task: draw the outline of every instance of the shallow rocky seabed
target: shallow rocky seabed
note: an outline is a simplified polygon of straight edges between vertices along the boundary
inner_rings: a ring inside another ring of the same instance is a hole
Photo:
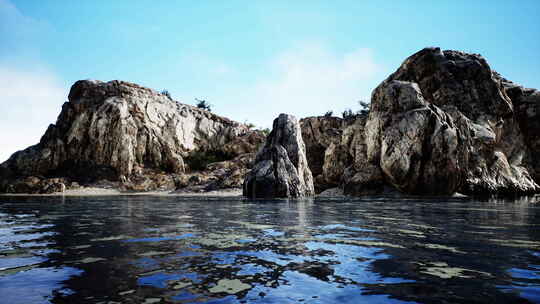
[[[540,301],[540,206],[535,198],[481,201],[469,198],[419,198],[415,197],[323,198],[296,200],[267,200],[251,201],[238,197],[170,197],[162,196],[66,197],[20,197],[0,197],[0,303],[257,303],[285,303],[294,302],[317,303],[534,303]]]

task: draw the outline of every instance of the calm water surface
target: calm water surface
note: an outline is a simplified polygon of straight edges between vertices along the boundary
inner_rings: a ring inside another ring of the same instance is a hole
[[[465,198],[388,198],[249,201],[238,198],[130,197],[67,198],[37,197],[0,197],[0,303],[239,303],[540,303],[540,206],[535,199],[478,201]]]

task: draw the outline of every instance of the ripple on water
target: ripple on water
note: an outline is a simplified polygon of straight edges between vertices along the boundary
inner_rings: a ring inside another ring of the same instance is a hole
[[[182,278],[182,274],[173,274],[161,273],[157,273],[152,275],[140,277],[136,282],[140,285],[152,286],[158,288],[166,288],[169,281],[180,280],[178,279]]]
[[[307,242],[306,247],[311,250],[316,250],[323,249],[335,253],[326,259],[337,262],[332,265],[334,272],[334,276],[338,276],[355,283],[369,284],[380,283],[391,284],[398,283],[415,282],[413,281],[400,278],[386,277],[369,270],[370,264],[375,260],[389,259],[392,257],[381,252],[381,248],[339,244],[329,244],[321,242]]]
[[[532,265],[529,266],[532,268],[536,268],[537,270],[514,268],[509,269],[508,272],[513,278],[528,279],[535,279],[540,280],[540,273],[538,270],[538,266]]]
[[[82,270],[70,267],[59,267],[57,268],[36,268],[0,278],[0,293],[3,303],[18,304],[39,303],[43,303],[46,298],[50,299],[54,291],[69,295],[72,291],[63,288],[62,282],[73,276],[78,276],[82,274]]]
[[[195,273],[166,273],[162,271],[153,272],[153,274],[140,277],[137,281],[138,284],[144,286],[150,286],[158,288],[168,288],[169,283],[173,283],[182,279],[190,280],[191,282],[198,283],[200,282],[199,275]]]
[[[0,276],[2,271],[13,268],[38,264],[43,262],[47,260],[48,259],[43,257],[37,256],[33,256],[29,257],[6,258],[4,258],[0,259]]]
[[[277,287],[271,287],[258,285],[250,290],[244,299],[251,303],[287,303],[296,302],[319,303],[387,303],[393,304],[404,303],[412,303],[392,299],[385,295],[362,295],[362,289],[354,285],[344,285],[340,283],[322,281],[305,274],[293,271],[285,271],[279,279],[280,283]]]
[[[320,226],[319,228],[323,230],[347,230],[357,232],[376,232],[375,230],[367,229],[366,228],[347,226],[342,224],[332,224],[328,225]]]
[[[184,301],[197,299],[199,296],[186,291],[184,291],[175,296],[174,295],[171,299],[175,301]]]
[[[61,206],[50,204],[0,204],[0,245],[9,249],[0,251],[0,280],[0,302],[17,303],[43,303],[45,297],[54,302],[62,302],[62,295],[52,300],[53,293],[68,294],[67,285],[77,293],[67,299],[75,301],[153,303],[172,302],[239,303],[287,303],[301,301],[311,303],[406,303],[391,297],[427,302],[445,299],[453,303],[465,297],[479,303],[502,298],[514,303],[524,299],[539,303],[540,241],[535,228],[532,208],[516,210],[499,204],[501,211],[487,217],[480,210],[490,207],[482,202],[457,202],[458,209],[432,208],[439,201],[363,200],[359,203],[354,200],[300,204],[279,201],[250,203],[222,199],[216,201],[169,198],[116,198],[90,200],[82,198]],[[40,216],[29,215],[18,218],[9,214],[31,209],[40,210]],[[468,233],[471,231],[490,232],[489,236]],[[413,294],[418,291],[433,291],[437,294]],[[50,265],[71,265],[85,270]],[[482,208],[467,208],[468,204],[477,204]],[[75,279],[62,282],[74,275],[81,275]],[[35,250],[44,247],[56,250]],[[515,221],[507,223],[510,215]]]
[[[156,242],[173,240],[177,240],[195,237],[196,235],[191,233],[188,233],[184,234],[175,236],[157,237],[140,238],[136,238],[124,240],[122,241],[130,243],[139,242]]]
[[[514,293],[518,292],[519,296],[520,296],[534,303],[540,303],[540,287],[538,284],[521,283],[517,284],[507,285],[502,285],[496,286],[501,290],[508,293]]]

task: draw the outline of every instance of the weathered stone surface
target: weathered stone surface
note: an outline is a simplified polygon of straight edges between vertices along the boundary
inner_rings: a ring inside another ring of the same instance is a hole
[[[442,51],[437,48],[427,48],[409,57],[395,73],[391,75],[374,90],[370,112],[366,127],[367,158],[372,164],[380,166],[388,182],[405,193],[424,194],[451,194],[457,191],[464,193],[523,193],[536,192],[539,188],[529,174],[528,160],[530,153],[518,124],[511,100],[505,92],[500,81],[480,55],[451,51]]]
[[[39,144],[13,154],[8,161],[0,165],[0,188],[4,189],[9,185],[5,181],[27,176],[63,176],[79,182],[88,183],[100,180],[117,180],[121,177],[132,182],[125,185],[127,189],[139,190],[164,187],[168,189],[172,181],[157,181],[156,172],[180,174],[188,170],[184,158],[197,151],[218,151],[232,158],[241,154],[255,152],[258,146],[264,141],[264,137],[260,131],[251,131],[244,125],[192,106],[179,103],[150,89],[126,82],[120,81],[105,82],[85,80],[76,82],[69,93],[69,101],[65,103],[55,125],[50,125]],[[149,172],[153,172],[150,177],[143,174]]]
[[[314,177],[322,174],[326,149],[332,144],[340,141],[341,135],[342,133],[343,119],[336,117],[318,116],[320,117],[308,117],[300,120],[300,125],[302,136],[306,149],[306,155],[309,167]]]
[[[265,143],[266,137],[261,131],[257,130],[250,130],[250,131],[240,135],[240,136],[234,138],[223,145],[218,149],[227,155],[235,157],[243,154],[250,153],[256,153],[260,147]]]
[[[348,195],[355,195],[376,194],[382,191],[385,184],[383,175],[379,167],[368,162],[366,156],[365,132],[364,132],[367,114],[359,114],[347,119],[323,116],[306,118],[301,120],[302,135],[305,140],[308,153],[308,162],[313,170],[320,173],[314,177],[315,191],[320,194],[327,189],[338,187]]]
[[[256,153],[245,153],[231,160],[210,164],[205,171],[214,176],[215,180],[205,188],[208,190],[242,188],[245,177],[254,164]]]
[[[525,142],[531,153],[528,162],[529,166],[533,169],[531,174],[536,183],[540,183],[540,119],[539,115],[540,111],[540,91],[529,88],[525,88],[506,79],[497,74],[495,74],[502,83],[506,93],[512,101],[514,108],[515,115],[514,119],[516,120],[523,135]]]
[[[19,193],[38,194],[42,194],[63,193],[66,189],[66,180],[61,178],[54,178],[44,179],[34,176],[27,177],[14,180],[9,184],[5,190],[6,193]]]
[[[280,116],[274,120],[272,132],[268,136],[265,145],[257,154],[253,169],[249,172],[244,181],[243,188],[243,194],[248,197],[254,198],[261,197],[296,197],[309,196],[314,194],[313,180],[311,172],[308,165],[305,153],[305,148],[299,124],[294,116],[284,114],[280,114]]]
[[[342,136],[341,145],[348,148],[348,153],[352,161],[342,172],[342,177],[340,184],[343,189],[344,194],[356,196],[364,195],[377,194],[381,193],[386,185],[383,174],[379,166],[371,163],[367,160],[367,148],[365,136],[365,132],[367,116],[363,115],[356,118],[355,122],[345,128]]]

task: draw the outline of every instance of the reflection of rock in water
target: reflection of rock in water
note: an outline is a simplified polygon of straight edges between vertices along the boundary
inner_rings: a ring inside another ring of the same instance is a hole
[[[352,302],[387,302],[389,298],[421,302],[471,302],[482,303],[527,302],[518,293],[521,285],[539,289],[538,272],[531,267],[540,264],[537,205],[504,201],[479,202],[464,198],[429,200],[414,198],[331,199],[289,200],[250,202],[239,199],[145,198],[117,198],[66,198],[66,203],[62,205],[40,203],[41,197],[29,202],[0,205],[0,211],[12,216],[19,208],[37,210],[38,217],[13,219],[21,224],[37,223],[41,226],[25,231],[45,235],[47,249],[57,249],[43,254],[50,260],[31,269],[47,272],[57,266],[77,268],[84,271],[64,282],[63,287],[73,290],[73,294],[56,293],[54,302],[75,303],[82,301],[90,303],[114,301],[140,303],[155,301],[221,301],[272,302],[308,301],[315,295],[318,301],[326,303],[341,303],[344,298]],[[0,262],[21,252],[13,251],[9,257],[0,247]],[[0,273],[6,279],[15,273]]]

